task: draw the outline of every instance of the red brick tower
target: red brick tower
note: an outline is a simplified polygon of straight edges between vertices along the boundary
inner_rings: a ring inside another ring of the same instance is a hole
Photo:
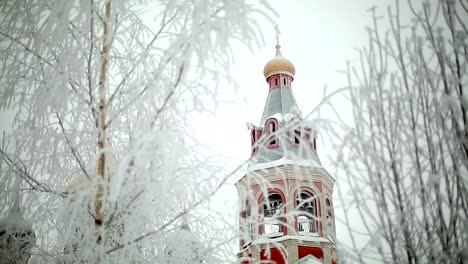
[[[316,148],[316,132],[309,123],[303,120],[291,89],[291,84],[294,79],[295,67],[291,62],[282,56],[279,43],[276,44],[276,56],[265,65],[264,74],[269,87],[268,96],[259,126],[249,125],[251,132],[252,151],[247,174],[236,183],[241,201],[240,212],[240,251],[238,255],[242,263],[257,263],[261,261],[271,260],[271,263],[324,263],[329,264],[337,262],[335,243],[336,239],[332,198],[333,187],[335,180],[321,165]]]

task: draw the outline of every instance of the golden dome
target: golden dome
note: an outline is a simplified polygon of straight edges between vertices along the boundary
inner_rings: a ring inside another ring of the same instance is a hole
[[[287,74],[293,77],[294,77],[295,73],[295,67],[289,60],[282,56],[280,49],[280,45],[276,45],[276,54],[274,58],[269,61],[268,62],[265,66],[264,69],[264,74],[265,78],[267,78],[275,74],[281,73],[283,74]]]

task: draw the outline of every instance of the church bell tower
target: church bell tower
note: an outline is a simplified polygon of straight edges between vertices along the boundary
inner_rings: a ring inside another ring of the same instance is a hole
[[[331,264],[337,263],[335,244],[336,238],[332,195],[335,179],[322,167],[317,152],[317,135],[311,123],[303,119],[292,92],[291,85],[294,79],[295,71],[294,65],[282,55],[279,43],[279,32],[276,26],[277,37],[276,54],[265,66],[264,73],[268,87],[268,95],[259,126],[248,124],[251,138],[251,156],[246,174],[236,184],[240,198],[240,251],[238,255],[240,263],[274,263],[281,264],[318,263]]]

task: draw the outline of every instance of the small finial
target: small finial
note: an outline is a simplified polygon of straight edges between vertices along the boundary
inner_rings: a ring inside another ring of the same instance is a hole
[[[21,200],[20,193],[20,189],[22,178],[21,180],[20,176],[16,175],[16,177],[13,188],[15,193],[13,207],[12,209],[17,212],[21,211],[20,210],[20,198]]]
[[[183,203],[184,210],[185,214],[182,215],[182,222],[181,229],[185,230],[190,231],[190,228],[188,222],[188,215],[189,213],[187,208],[186,203]]]
[[[280,39],[280,33],[281,33],[279,29],[278,24],[276,24],[275,23],[274,28],[276,32],[276,49],[279,49],[281,47],[280,44],[279,37]]]

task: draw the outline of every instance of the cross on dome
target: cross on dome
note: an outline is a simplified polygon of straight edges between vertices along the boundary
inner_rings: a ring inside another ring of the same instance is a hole
[[[276,32],[276,48],[279,49],[280,47],[280,41],[279,43],[280,33],[281,33],[279,29],[278,24],[276,24],[275,23],[274,28]]]
[[[265,65],[264,70],[264,75],[267,80],[270,76],[277,74],[285,74],[294,77],[295,73],[295,66],[287,59],[282,56],[280,48],[281,48],[280,41],[280,33],[281,33],[277,24],[274,25],[274,26],[276,33],[276,44],[275,49],[276,47],[276,53],[274,58],[272,59]]]

